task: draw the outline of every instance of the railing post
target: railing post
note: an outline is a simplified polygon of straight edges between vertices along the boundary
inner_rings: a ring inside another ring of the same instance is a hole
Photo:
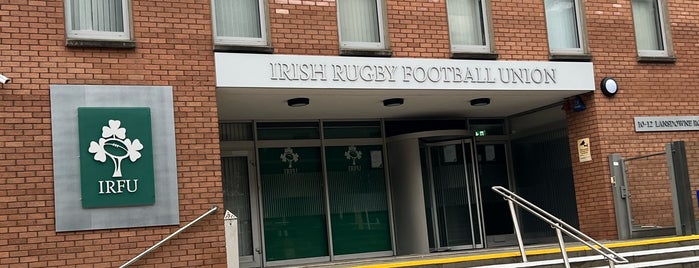
[[[566,267],[570,267],[562,235],[564,233],[582,243],[594,251],[608,259],[612,268],[614,263],[628,263],[628,260],[575,228],[523,198],[501,186],[493,186],[491,189],[506,199],[508,203],[520,249],[520,253],[523,259],[523,262],[527,262],[518,221],[516,215],[515,208],[515,204],[542,220],[546,222],[552,227],[556,229],[557,234]]]
[[[227,210],[226,211],[224,218],[225,244],[226,248],[227,262],[227,268],[239,268],[239,259],[238,236],[238,222],[237,218],[234,214]]]
[[[508,203],[512,218],[515,231],[521,256],[522,256],[522,261],[526,263],[527,261],[526,253],[525,252],[522,238],[518,220],[515,209],[513,201],[510,199],[508,199]]]
[[[565,246],[565,241],[564,243],[562,233],[560,227],[561,226],[552,226],[556,231],[561,252],[563,258],[564,264],[566,268],[570,268],[570,265],[568,257]]]

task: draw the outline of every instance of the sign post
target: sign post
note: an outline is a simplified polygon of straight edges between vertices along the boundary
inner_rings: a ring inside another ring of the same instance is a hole
[[[238,234],[237,217],[227,209],[224,218],[225,242],[226,247],[227,263],[227,268],[238,268],[239,266]]]

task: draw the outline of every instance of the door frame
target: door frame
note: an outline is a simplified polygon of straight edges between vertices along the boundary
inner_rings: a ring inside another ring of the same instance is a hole
[[[505,139],[494,139],[487,137],[476,137],[474,146],[476,149],[476,154],[478,146],[497,145],[503,145],[505,150],[505,155],[507,179],[507,185],[499,185],[511,189],[516,189],[513,171],[511,148],[510,142]],[[511,234],[492,235],[488,235],[488,228],[485,224],[485,216],[486,212],[484,208],[482,208],[484,229],[485,247],[512,246],[517,244],[514,228]],[[479,187],[481,182],[481,172],[479,168]],[[492,189],[483,189],[479,188],[479,191],[483,190],[490,191]],[[509,215],[509,210],[501,212]],[[519,209],[517,212],[519,218]],[[481,199],[482,197],[482,191],[481,194]]]
[[[222,143],[221,148],[221,158],[232,157],[243,157],[247,158],[248,177],[248,181],[250,200],[250,208],[253,254],[245,256],[240,256],[239,264],[241,268],[254,267],[263,267],[263,245],[261,242],[261,216],[259,208],[260,202],[259,187],[257,177],[257,161],[255,152],[251,142],[248,147],[246,142],[241,143],[236,142],[234,143]]]
[[[429,187],[430,197],[430,207],[432,223],[432,230],[430,230],[433,234],[435,246],[433,250],[438,251],[468,249],[481,248],[485,247],[485,231],[483,221],[483,216],[481,195],[480,188],[480,179],[477,160],[475,140],[473,136],[458,136],[452,138],[432,142],[428,141],[420,141],[426,148],[427,159],[426,168],[428,168],[428,179],[429,185],[422,187]],[[462,149],[462,158],[464,162],[464,173],[466,176],[466,183],[467,193],[466,197],[469,202],[468,212],[471,223],[471,237],[472,241],[470,245],[449,246],[445,248],[440,246],[440,233],[436,208],[436,201],[435,184],[432,169],[432,160],[430,148],[437,146],[443,146],[445,145],[461,145]],[[470,155],[472,170],[471,172],[467,169],[466,146],[468,145]],[[472,211],[471,200],[475,200],[476,211]],[[435,138],[441,136],[432,136]]]

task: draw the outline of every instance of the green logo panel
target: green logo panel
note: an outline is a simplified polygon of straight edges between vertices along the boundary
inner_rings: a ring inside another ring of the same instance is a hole
[[[145,107],[133,108],[106,108],[78,107],[80,164],[82,204],[83,208],[135,206],[151,205],[155,203],[155,194],[153,160],[153,155],[150,108]]]

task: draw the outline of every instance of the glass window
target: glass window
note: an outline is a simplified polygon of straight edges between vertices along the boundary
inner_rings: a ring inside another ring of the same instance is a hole
[[[582,10],[579,0],[545,0],[545,7],[549,45],[550,52],[553,54],[580,54],[585,53],[584,44],[584,34],[582,30]]]
[[[448,19],[452,51],[455,52],[491,52],[487,4],[486,0],[447,0]]]
[[[360,138],[381,138],[381,126],[379,121],[350,121],[346,122],[323,122],[324,138],[329,139]]]
[[[665,29],[664,12],[665,5],[659,0],[632,0],[632,6],[635,30],[637,48],[639,56],[670,56],[668,48],[668,31]]]
[[[214,25],[213,24],[214,34],[214,40],[216,44],[245,45],[263,46],[268,44],[267,39],[266,26],[265,22],[266,14],[264,11],[264,2],[261,0],[214,0],[212,4]]]
[[[252,123],[219,123],[219,136],[221,141],[252,141],[253,139]]]
[[[75,39],[123,40],[131,40],[130,27],[130,19],[129,4],[128,0],[113,0],[109,1],[101,0],[65,0],[66,24],[66,31],[68,38]]]
[[[475,136],[499,135],[505,135],[505,124],[503,119],[470,119],[469,122],[469,129],[475,132]]]
[[[319,147],[289,147],[285,148],[259,148],[260,173],[264,228],[264,239],[267,261],[274,261],[325,256],[329,256],[325,208],[321,153]]]
[[[238,219],[238,247],[240,256],[248,256],[253,255],[253,236],[252,217],[250,199],[248,163],[247,157],[221,157],[223,183],[223,189],[224,209],[233,213]]]
[[[371,145],[369,146],[337,146],[325,148],[327,169],[332,235],[333,251],[335,255],[340,255],[382,251],[391,251],[391,244],[387,193],[383,160],[383,153],[380,145]]]
[[[320,128],[318,122],[269,122],[257,123],[257,134],[259,140],[282,140],[305,139],[320,139]]]
[[[348,49],[385,49],[385,41],[383,23],[383,9],[380,0],[338,0],[337,2],[340,43],[341,48]]]

